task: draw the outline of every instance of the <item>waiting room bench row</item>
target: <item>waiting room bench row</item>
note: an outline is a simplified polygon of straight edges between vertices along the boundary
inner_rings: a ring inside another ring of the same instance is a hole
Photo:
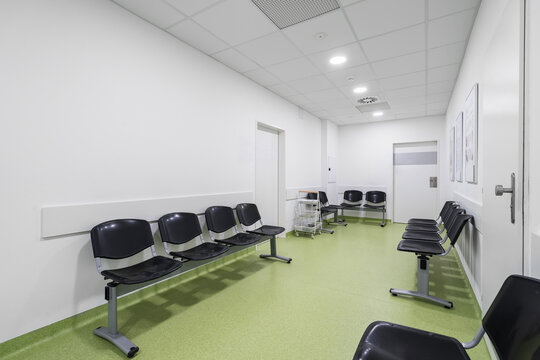
[[[276,254],[276,236],[286,230],[278,226],[263,225],[260,214],[255,204],[243,203],[237,205],[236,209],[225,206],[214,206],[207,208],[204,214],[211,242],[204,240],[197,214],[184,212],[168,213],[158,220],[159,231],[166,253],[172,257],[161,256],[156,254],[153,235],[148,221],[139,219],[120,219],[108,221],[95,226],[90,232],[93,251],[98,271],[105,279],[110,281],[105,288],[105,298],[108,304],[108,326],[94,329],[95,334],[111,342],[129,357],[133,357],[139,348],[117,330],[117,297],[152,284],[178,275],[269,240],[271,253],[267,255],[259,255],[263,258],[276,258],[289,263],[293,260]],[[128,259],[149,248],[152,256],[145,260],[137,262],[133,265],[108,269],[103,269],[102,258],[114,261]],[[195,239],[199,240],[198,244],[188,249],[174,250],[169,247],[183,245]],[[236,210],[237,217],[243,231],[239,231],[233,210]]]

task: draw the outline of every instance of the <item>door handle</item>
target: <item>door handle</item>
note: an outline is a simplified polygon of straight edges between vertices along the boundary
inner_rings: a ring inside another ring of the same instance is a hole
[[[509,188],[505,188],[501,185],[496,185],[495,188],[495,195],[497,196],[501,196],[505,193],[510,193],[511,195],[510,210],[511,208],[511,222],[515,224],[515,173],[511,173],[511,187]]]

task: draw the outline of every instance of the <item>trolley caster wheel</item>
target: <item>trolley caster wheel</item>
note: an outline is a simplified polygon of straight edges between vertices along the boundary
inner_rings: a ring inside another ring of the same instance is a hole
[[[311,238],[314,239],[314,235],[311,235]]]
[[[317,232],[319,233],[320,236],[322,233],[322,231]]]
[[[452,309],[453,308],[453,304],[451,301],[449,306],[443,306],[448,309]]]
[[[299,237],[299,233],[297,232],[296,231],[296,236]]]

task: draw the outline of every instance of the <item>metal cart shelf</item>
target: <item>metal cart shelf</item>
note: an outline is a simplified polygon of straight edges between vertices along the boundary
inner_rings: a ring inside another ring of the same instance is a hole
[[[298,237],[300,232],[311,234],[312,239],[316,233],[321,233],[322,226],[320,210],[320,203],[318,197],[318,192],[306,191],[302,190],[298,192],[297,201],[295,212],[295,216],[294,231]],[[316,193],[316,199],[307,199],[306,197],[308,193]]]

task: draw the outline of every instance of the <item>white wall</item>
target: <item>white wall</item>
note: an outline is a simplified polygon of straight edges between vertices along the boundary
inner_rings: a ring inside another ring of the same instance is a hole
[[[257,121],[286,130],[286,187],[321,186],[321,124],[319,119],[307,114],[245,78],[106,0],[13,0],[0,2],[0,79],[2,130],[0,134],[0,165],[2,176],[0,211],[2,251],[0,261],[4,275],[0,335],[1,342],[103,303],[103,282],[95,270],[88,233],[47,239],[40,238],[40,210],[42,206],[175,197],[189,195],[254,191],[254,135]]]
[[[363,186],[375,190],[384,189],[387,194],[387,218],[392,219],[393,207],[393,143],[438,141],[439,149],[446,147],[446,141],[444,135],[444,116],[401,120],[377,122],[339,127],[339,142],[338,146],[339,152],[339,168],[338,179],[339,187],[356,186]],[[439,177],[443,177],[448,172],[442,166]]]
[[[452,199],[458,201],[470,213],[475,216],[475,227],[470,231],[466,231],[457,246],[472,285],[478,300],[482,305],[482,269],[484,265],[482,256],[483,234],[482,227],[484,171],[484,112],[490,109],[484,109],[482,105],[482,92],[480,88],[478,116],[478,184],[451,182],[448,176],[442,176],[443,199]],[[490,61],[485,55],[497,29],[501,16],[504,16],[504,11],[509,0],[491,0],[482,2],[475,21],[457,81],[447,110],[446,123],[446,139],[455,120],[462,108],[468,94],[475,83],[482,83],[481,77],[484,69]],[[443,162],[443,168],[448,169],[448,147],[444,147],[445,152],[441,158]],[[486,311],[489,304],[483,304],[483,310]]]

